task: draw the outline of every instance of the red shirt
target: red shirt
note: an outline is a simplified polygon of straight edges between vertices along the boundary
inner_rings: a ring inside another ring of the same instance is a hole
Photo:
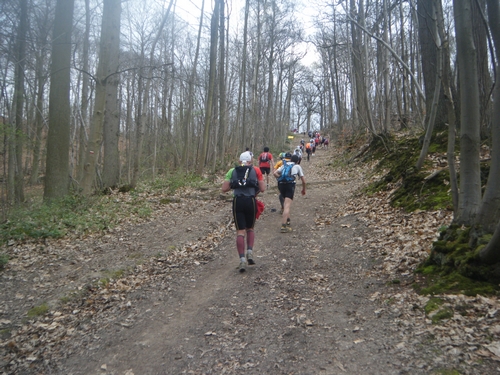
[[[273,158],[272,154],[269,152],[264,152],[260,154],[258,159],[259,161],[259,167],[269,168],[271,167],[270,162]],[[264,158],[266,153],[267,155],[268,162],[262,162],[261,160],[263,157],[264,155]]]

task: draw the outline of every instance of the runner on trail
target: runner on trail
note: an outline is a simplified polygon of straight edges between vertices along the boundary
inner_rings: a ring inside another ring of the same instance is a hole
[[[316,151],[316,144],[314,139],[311,139],[310,142],[312,149],[312,156],[314,156]]]
[[[255,264],[252,253],[255,238],[254,229],[257,211],[255,197],[260,192],[265,192],[266,186],[262,174],[259,168],[253,168],[253,158],[250,152],[246,151],[239,156],[240,166],[231,169],[226,173],[224,181],[221,188],[222,192],[227,192],[233,188],[233,196],[232,212],[237,233],[236,244],[239,257],[240,258],[239,271],[243,272],[246,270],[247,262],[250,266]],[[245,255],[245,234],[246,236],[246,246],[247,250]]]
[[[280,167],[286,162],[290,162],[291,156],[292,156],[291,153],[287,152],[289,153],[281,153],[280,156],[280,161],[279,161],[275,164],[274,169],[275,171]],[[280,213],[281,214],[283,214],[284,206],[284,198],[280,191],[279,198],[281,208]]]
[[[306,143],[305,147],[307,155],[307,159],[308,163],[310,161],[310,157],[312,153],[312,149],[311,142],[307,142],[309,143]]]
[[[298,158],[298,162],[295,164],[300,164],[302,159],[302,151],[300,147],[301,146],[297,146],[295,150],[294,151],[294,155],[297,155]]]
[[[306,183],[303,171],[301,166],[297,164],[298,160],[298,155],[292,155],[290,162],[286,162],[274,172],[274,176],[278,179],[278,188],[281,194],[284,198],[284,207],[282,217],[281,233],[287,233],[292,231],[290,220],[290,210],[294,195],[297,177],[301,179],[302,183],[302,189],[301,194],[306,195]]]
[[[269,152],[269,147],[264,147],[263,151],[259,156],[258,163],[259,161],[259,167],[263,175],[265,174],[266,176],[266,187],[269,188],[269,175],[271,172],[271,167],[272,169],[274,163],[273,159],[273,155]]]

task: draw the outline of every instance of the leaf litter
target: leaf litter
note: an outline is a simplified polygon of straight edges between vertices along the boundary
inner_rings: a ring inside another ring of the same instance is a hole
[[[113,341],[125,334],[142,328],[146,319],[180,322],[179,341],[173,340],[171,354],[158,355],[158,369],[166,357],[175,362],[165,373],[307,373],[309,367],[315,373],[357,373],[361,368],[366,373],[429,373],[443,369],[456,369],[464,374],[500,372],[500,305],[496,297],[439,295],[453,315],[434,324],[424,310],[430,297],[418,295],[411,287],[416,266],[425,259],[439,227],[451,222],[451,213],[446,211],[407,213],[389,206],[390,190],[368,197],[358,193],[371,166],[353,165],[342,170],[324,167],[329,157],[342,157],[337,150],[321,151],[305,168],[309,193],[318,198],[313,209],[298,199],[291,218],[302,225],[284,239],[271,228],[258,228],[257,237],[278,236],[285,251],[262,252],[257,260],[264,265],[250,279],[231,281],[237,283],[251,281],[252,292],[233,290],[218,303],[209,307],[194,333],[182,330],[185,319],[172,307],[165,316],[155,310],[165,308],[167,297],[183,303],[189,288],[196,288],[205,268],[227,257],[219,251],[228,248],[228,256],[234,256],[234,232],[226,199],[203,199],[203,193],[187,189],[168,205],[160,204],[161,197],[150,197],[154,207],[152,219],[137,218],[103,234],[33,243],[10,244],[7,250],[11,259],[2,274],[0,363],[4,374],[86,373],[88,364],[71,359],[81,351],[85,354],[105,351],[94,368],[108,374],[142,374],[141,368],[132,360],[120,369],[109,360],[117,350],[102,345],[106,335]],[[47,314],[27,319],[26,311],[45,302],[51,306]],[[370,363],[371,352],[387,355],[389,365]],[[345,238],[335,258],[330,250],[336,236]],[[276,206],[276,193],[269,193],[263,197],[269,209]],[[267,332],[254,332],[252,327],[264,319]],[[154,337],[133,344],[151,349]],[[343,181],[336,190],[322,183],[326,181]],[[253,299],[240,302],[240,293],[252,293]],[[301,249],[307,249],[306,256],[299,259]],[[263,220],[271,220],[267,208]],[[115,197],[118,201],[127,199],[125,195]],[[392,280],[400,280],[399,284],[388,284]],[[363,301],[371,303],[373,307],[364,306]],[[279,216],[269,222],[279,223]]]

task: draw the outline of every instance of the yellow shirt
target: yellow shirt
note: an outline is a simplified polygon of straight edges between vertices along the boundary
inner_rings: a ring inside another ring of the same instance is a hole
[[[282,166],[283,162],[283,160],[278,161],[274,166],[275,171],[276,170],[281,166]],[[288,159],[287,161],[289,162],[290,160]]]

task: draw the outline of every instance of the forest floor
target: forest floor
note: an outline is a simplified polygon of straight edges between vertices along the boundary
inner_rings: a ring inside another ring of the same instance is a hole
[[[433,324],[425,309],[430,297],[418,295],[411,286],[415,281],[414,269],[427,255],[439,227],[450,222],[450,213],[441,211],[408,213],[391,208],[387,203],[390,192],[378,194],[369,198],[359,193],[370,174],[370,167],[353,166],[340,170],[328,165],[336,158],[344,157],[337,149],[319,150],[310,162],[301,162],[308,182],[307,195],[301,196],[299,187],[291,211],[292,233],[280,234],[280,209],[275,181],[271,177],[270,189],[259,197],[266,203],[266,210],[256,223],[254,253],[256,264],[239,273],[230,200],[220,192],[220,178],[211,190],[181,195],[170,204],[162,204],[162,196],[151,196],[155,208],[153,218],[139,223],[127,223],[106,233],[78,239],[47,240],[44,244],[12,244],[6,249],[11,259],[0,275],[0,374],[130,375],[157,374],[500,374],[500,304],[496,298],[440,295],[452,316]],[[44,313],[34,317],[37,308]]]

